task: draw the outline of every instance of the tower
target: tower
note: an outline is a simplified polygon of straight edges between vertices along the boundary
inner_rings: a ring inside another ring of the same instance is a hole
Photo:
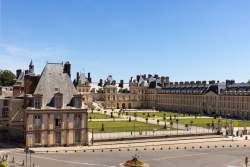
[[[32,59],[29,65],[29,72],[27,73],[32,74],[34,73],[34,67]]]

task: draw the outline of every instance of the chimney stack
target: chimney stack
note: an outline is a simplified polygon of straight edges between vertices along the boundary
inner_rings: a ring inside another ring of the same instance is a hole
[[[79,82],[80,76],[79,72],[77,72],[76,77],[77,85]]]
[[[103,85],[103,81],[104,80],[100,79],[98,85],[98,86],[102,87]]]
[[[92,74],[88,73],[88,80],[90,84],[92,81],[91,75]]]
[[[68,60],[64,65],[63,73],[67,73],[69,76],[70,78],[71,76],[71,65]]]
[[[210,79],[209,84],[215,84],[215,80],[211,80]]]
[[[22,72],[22,70],[21,69],[17,69],[16,72],[16,78],[17,80]]]
[[[140,79],[140,75],[137,75],[136,78],[136,79],[138,83]]]
[[[124,81],[122,80],[120,80],[119,87],[122,88],[123,88],[124,84]]]

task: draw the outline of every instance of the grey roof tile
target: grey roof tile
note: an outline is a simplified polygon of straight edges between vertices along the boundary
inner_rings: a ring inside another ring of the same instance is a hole
[[[59,92],[63,94],[63,105],[64,109],[67,105],[69,105],[72,99],[73,95],[74,95],[78,94],[68,74],[67,73],[63,73],[63,64],[46,64],[46,65],[41,75],[40,79],[36,88],[34,94],[39,94],[43,95],[43,101],[45,105],[45,106],[49,106],[53,98],[55,93]]]

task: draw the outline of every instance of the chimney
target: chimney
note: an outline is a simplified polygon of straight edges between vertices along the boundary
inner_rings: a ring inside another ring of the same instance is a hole
[[[154,78],[158,79],[160,77],[158,76],[160,75],[156,74],[155,73]]]
[[[197,86],[198,85],[201,85],[201,81],[196,81]]]
[[[71,65],[68,60],[64,65],[63,73],[67,73],[69,76],[70,78],[71,76]]]
[[[210,79],[209,84],[215,84],[215,80],[211,80]]]
[[[88,78],[87,78],[90,84],[92,81],[91,74],[89,72],[88,74]]]
[[[140,79],[140,75],[137,75],[136,78],[136,79],[138,83]]]
[[[111,85],[115,86],[116,85],[116,81],[114,79],[111,84]]]
[[[124,82],[123,80],[120,80],[119,87],[123,88]]]
[[[77,85],[79,83],[80,75],[79,71],[78,73],[77,71],[76,77]]]
[[[133,79],[133,77],[131,77],[129,82],[132,83]]]
[[[18,79],[22,71],[23,70],[20,69],[16,70],[16,79]]]
[[[98,86],[102,87],[103,85],[103,81],[104,80],[100,79],[98,85]]]

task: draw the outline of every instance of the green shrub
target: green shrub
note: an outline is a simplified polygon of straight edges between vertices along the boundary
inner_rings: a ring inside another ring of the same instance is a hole
[[[7,163],[5,162],[0,162],[0,167],[8,167]]]

